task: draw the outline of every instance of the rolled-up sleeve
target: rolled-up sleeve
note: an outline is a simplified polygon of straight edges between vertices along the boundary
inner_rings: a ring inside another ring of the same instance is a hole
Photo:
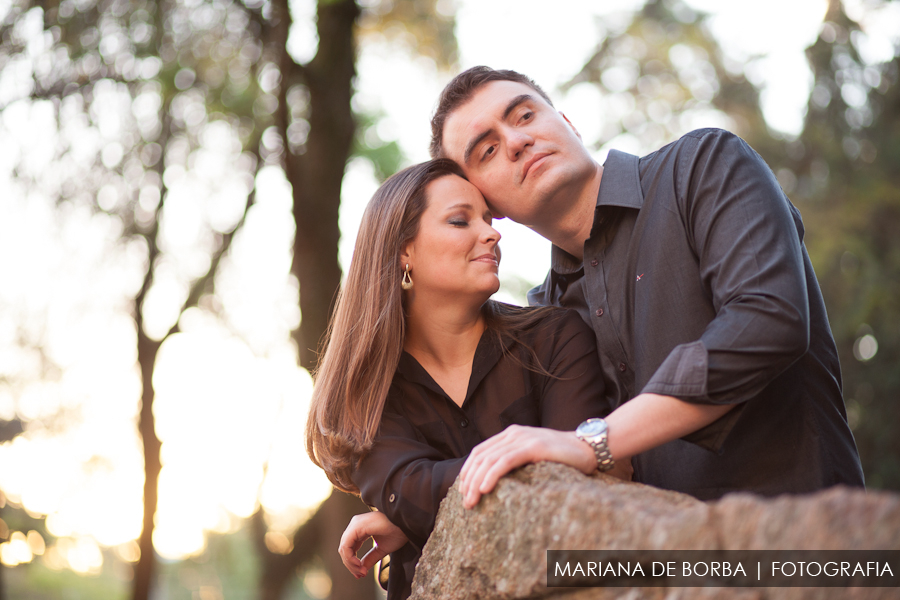
[[[362,500],[384,513],[407,537],[421,548],[432,531],[439,506],[461,470],[466,458],[443,459],[438,451],[420,439],[414,427],[401,415],[386,409],[383,414],[378,437],[371,452],[364,457],[353,474],[352,479],[359,488]]]
[[[801,242],[803,233],[799,214],[786,198],[769,167],[742,139],[725,131],[713,131],[696,138],[696,148],[679,161],[676,184],[678,204],[690,243],[698,260],[702,284],[709,294],[715,313],[699,340],[674,347],[642,391],[678,397],[682,400],[701,403],[736,404],[752,398],[807,351],[809,342],[809,310]]]

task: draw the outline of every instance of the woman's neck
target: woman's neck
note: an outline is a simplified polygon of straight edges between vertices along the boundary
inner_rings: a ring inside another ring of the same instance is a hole
[[[485,323],[480,304],[476,306],[444,301],[428,302],[421,298],[410,297],[407,307],[407,323],[404,350],[411,354],[427,370],[450,370],[466,366],[471,367],[474,354],[485,328]]]

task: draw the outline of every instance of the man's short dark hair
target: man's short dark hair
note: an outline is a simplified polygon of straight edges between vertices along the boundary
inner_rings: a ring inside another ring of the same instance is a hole
[[[443,145],[443,126],[451,113],[470,99],[476,91],[486,84],[493,81],[511,81],[523,84],[533,89],[549,104],[553,106],[552,102],[548,96],[531,78],[512,70],[496,70],[486,66],[475,66],[459,74],[445,86],[440,96],[438,106],[431,121],[432,135],[430,150],[432,158],[446,157]]]

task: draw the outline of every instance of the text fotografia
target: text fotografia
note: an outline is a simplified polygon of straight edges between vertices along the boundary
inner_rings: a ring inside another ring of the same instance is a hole
[[[548,550],[547,587],[854,587],[900,587],[900,550],[830,550],[730,551],[696,550],[624,551],[600,550],[584,551]]]

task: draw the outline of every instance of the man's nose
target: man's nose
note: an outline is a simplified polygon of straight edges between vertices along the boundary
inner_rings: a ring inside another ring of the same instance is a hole
[[[517,160],[528,146],[533,145],[534,141],[530,135],[518,129],[512,129],[507,134],[507,146],[510,160]]]

